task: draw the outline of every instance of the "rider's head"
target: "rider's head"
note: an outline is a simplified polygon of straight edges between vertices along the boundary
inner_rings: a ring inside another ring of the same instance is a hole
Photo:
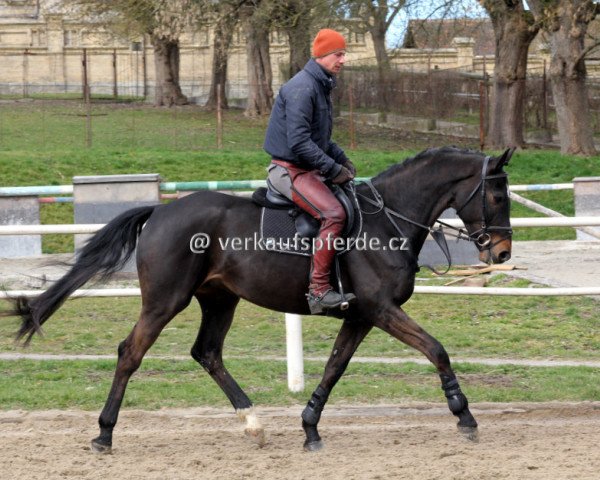
[[[319,65],[331,74],[335,75],[340,72],[345,62],[346,48],[346,42],[344,37],[337,31],[330,29],[322,29],[317,34],[313,42],[312,51],[313,57]]]

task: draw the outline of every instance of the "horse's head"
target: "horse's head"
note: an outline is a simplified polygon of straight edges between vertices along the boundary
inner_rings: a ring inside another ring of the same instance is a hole
[[[466,227],[470,237],[478,248],[480,260],[487,263],[502,263],[507,261],[511,258],[512,233],[510,222],[510,202],[507,175],[503,170],[503,166],[507,164],[515,149],[507,149],[500,157],[486,157],[483,162],[481,173],[471,178],[472,182],[463,182],[464,188],[457,192],[454,207]]]

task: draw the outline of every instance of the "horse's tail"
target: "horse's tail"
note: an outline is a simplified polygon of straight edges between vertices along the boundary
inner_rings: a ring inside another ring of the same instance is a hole
[[[20,297],[15,299],[11,315],[19,315],[23,321],[16,336],[18,341],[27,335],[26,344],[30,341],[33,335],[40,332],[41,326],[64,302],[74,291],[82,286],[92,278],[97,276],[101,280],[106,280],[114,273],[123,267],[135,250],[138,237],[144,224],[152,213],[156,206],[145,206],[131,209],[116,217],[89,239],[79,254],[75,263],[68,272],[46,291],[37,298]]]

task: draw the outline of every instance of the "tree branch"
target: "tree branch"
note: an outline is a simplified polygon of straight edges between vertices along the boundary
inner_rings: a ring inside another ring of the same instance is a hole
[[[591,51],[596,49],[596,48],[600,47],[600,40],[596,40],[592,45],[590,45],[583,50],[578,56],[575,60],[574,65],[576,65],[586,57]]]

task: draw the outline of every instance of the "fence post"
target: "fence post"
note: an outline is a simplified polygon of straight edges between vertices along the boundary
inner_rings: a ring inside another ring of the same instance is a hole
[[[223,122],[222,123],[221,92],[221,84],[216,84],[216,100],[217,106],[216,110],[217,130],[217,148],[220,149],[222,148]]]
[[[600,177],[578,177],[573,179],[574,190],[575,212],[575,216],[600,216]],[[577,229],[577,240],[598,241],[598,238],[581,231]],[[600,235],[600,227],[587,227],[596,232]]]
[[[90,96],[89,86],[88,81],[88,69],[87,54],[87,50],[88,49],[84,48],[82,54],[82,78],[83,98],[85,103],[89,102]]]
[[[353,113],[354,107],[354,102],[352,85],[350,82],[348,86],[349,118],[349,127],[350,145],[350,149],[355,149],[356,147],[355,135],[354,112]]]
[[[289,390],[293,392],[300,392],[304,390],[304,376],[303,353],[302,328],[302,319],[300,315],[285,313],[286,329],[286,349],[287,353],[288,385]]]
[[[486,101],[486,97],[485,92],[484,81],[479,81],[479,132],[480,148],[483,152],[485,144],[485,123]]]
[[[142,63],[143,85],[143,97],[145,101],[148,94],[148,81],[147,68],[146,45],[146,36],[144,35],[142,39]]]
[[[82,58],[82,75],[83,93],[83,97],[86,108],[86,144],[87,148],[91,148],[92,144],[92,137],[91,114],[91,97],[88,79],[88,67],[87,50],[88,49],[84,48]]]
[[[29,57],[30,53],[28,49],[25,49],[23,56],[23,97],[26,98],[29,96],[28,83],[29,85]]]
[[[547,78],[547,70],[546,61],[545,59],[543,64],[542,89],[542,119],[543,139],[547,142],[552,142],[552,133],[549,127],[548,122],[548,101]]]
[[[40,225],[40,213],[38,195],[32,195],[30,196],[0,196],[0,224],[5,225]],[[42,251],[41,246],[41,235],[0,235],[0,257],[7,258],[14,257],[37,256],[41,255]]]
[[[79,176],[73,177],[74,223],[79,224],[100,224],[108,222],[121,213],[135,207],[154,205],[160,203],[160,178],[158,174]],[[78,234],[75,237],[75,250],[82,248],[89,235]],[[135,271],[135,262],[130,260],[123,271]]]
[[[113,95],[114,99],[118,99],[118,85],[117,64],[117,50],[113,49],[112,57],[113,79]]]
[[[437,129],[436,113],[435,97],[435,93],[433,87],[432,77],[431,62],[431,57],[428,58],[427,83],[427,87],[428,91],[429,101],[430,116],[429,116],[427,129],[430,131],[433,131]]]

